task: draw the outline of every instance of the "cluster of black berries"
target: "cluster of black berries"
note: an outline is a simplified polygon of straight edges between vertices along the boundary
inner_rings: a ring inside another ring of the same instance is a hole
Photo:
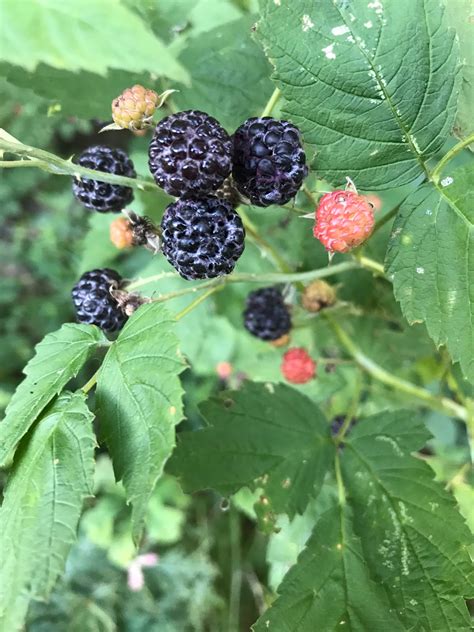
[[[161,224],[161,248],[164,255],[184,279],[212,278],[231,273],[244,249],[245,229],[235,208],[239,201],[263,207],[286,203],[296,195],[307,173],[307,168],[299,131],[293,124],[268,117],[248,119],[230,136],[213,117],[199,111],[189,110],[166,117],[157,124],[149,149],[149,168],[157,184],[169,194],[180,199],[166,207]],[[290,330],[290,318],[277,289],[267,289],[252,293],[249,297],[245,320],[248,331],[266,340],[274,340]],[[88,208],[103,212],[118,212],[133,199],[132,189],[123,185],[103,183],[87,178],[75,178],[72,189],[76,198]],[[123,151],[106,147],[94,147],[85,151],[78,159],[79,165],[119,175],[136,176],[132,163]],[[278,294],[281,299],[276,310],[269,305]],[[94,322],[85,317],[78,311],[80,322]],[[264,311],[258,316],[260,306]]]

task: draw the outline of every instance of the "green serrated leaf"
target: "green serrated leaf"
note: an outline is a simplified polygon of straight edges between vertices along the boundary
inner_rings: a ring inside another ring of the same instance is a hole
[[[445,0],[448,23],[455,27],[459,40],[460,55],[463,63],[462,74],[462,81],[455,124],[453,132],[460,138],[463,139],[474,132],[474,46],[472,45],[474,12],[474,5],[472,0]],[[474,142],[468,147],[474,151]]]
[[[437,345],[446,344],[453,360],[459,362],[466,377],[474,382],[474,251],[474,167],[470,165],[448,173],[438,187],[428,182],[413,192],[403,204],[395,221],[386,259],[386,271],[393,280],[395,296],[400,303],[404,314],[410,323],[425,322],[429,334]]]
[[[253,42],[250,36],[251,19],[243,18],[207,32],[205,38],[201,35],[190,40],[180,59],[192,75],[192,87],[182,89],[173,99],[181,109],[196,108],[201,109],[218,118],[220,122],[232,132],[249,116],[256,116],[263,108],[273,89],[269,78],[270,66],[259,46]]]
[[[124,71],[136,72],[147,71],[187,83],[188,77],[187,72],[173,57],[165,45],[157,39],[138,16],[123,5],[113,0],[83,0],[66,4],[60,0],[29,0],[27,12],[24,5],[13,0],[3,0],[0,5],[0,21],[10,27],[3,33],[0,59],[32,71],[42,62],[54,68],[76,72],[82,70],[104,75],[109,68],[118,68]]]
[[[138,538],[149,497],[175,444],[175,425],[182,419],[182,390],[178,375],[186,368],[178,350],[178,341],[174,331],[175,323],[162,303],[142,305],[127,322],[118,339],[109,350],[102,365],[97,385],[98,418],[101,432],[112,457],[116,479],[123,481],[128,501],[132,503],[132,515],[134,538]]]
[[[411,181],[424,172],[424,161],[441,148],[453,125],[461,76],[454,33],[445,27],[439,0],[398,0],[394,2],[368,2],[364,0],[261,0],[262,18],[258,25],[257,34],[275,68],[274,79],[286,100],[284,110],[302,130],[305,142],[316,147],[315,170],[323,177],[338,185],[349,175],[361,189],[371,190],[396,187]]]
[[[350,433],[338,456],[341,463],[339,504],[327,512],[317,523],[305,549],[278,589],[280,596],[268,611],[264,613],[255,626],[255,632],[295,632],[332,631],[340,628],[356,632],[406,630],[424,630],[431,632],[466,632],[470,629],[469,616],[464,600],[474,594],[474,574],[467,548],[472,539],[452,497],[433,479],[433,471],[421,460],[410,454],[424,445],[428,436],[426,429],[407,412],[379,414],[360,421]]]
[[[41,412],[47,405],[79,371],[99,345],[108,343],[105,337],[97,327],[77,324],[65,324],[57,331],[49,334],[35,347],[35,355],[26,366],[24,370],[26,377],[17,389],[6,410],[6,414],[0,425],[0,466],[5,467],[9,465],[20,440],[27,432]]]
[[[375,583],[365,562],[361,542],[353,530],[351,509],[347,507],[334,506],[317,521],[312,535],[294,567],[287,574],[278,591],[281,595],[268,611],[264,613],[253,628],[255,632],[332,632],[337,629],[353,632],[401,632],[405,630],[382,587]]]
[[[277,513],[286,512],[291,516],[304,511],[310,499],[317,496],[334,452],[334,446],[330,439],[329,425],[317,406],[308,398],[286,385],[248,383],[239,391],[230,391],[202,405],[201,410],[209,425],[204,429],[194,432],[181,433],[179,443],[170,463],[171,471],[181,478],[186,491],[212,488],[227,496],[245,486],[261,488],[264,496],[263,509]]]
[[[474,573],[467,549],[472,539],[452,497],[434,480],[431,468],[420,460],[412,457],[410,453],[423,446],[428,433],[408,412],[375,415],[356,425],[345,446],[342,459],[342,470],[349,501],[354,513],[354,529],[361,540],[365,559],[375,580],[383,586],[406,629],[441,630],[448,632],[466,632],[470,630],[469,615],[463,599],[474,596]]]
[[[76,537],[76,530],[84,498],[92,494],[95,438],[92,427],[92,416],[85,403],[85,395],[68,393],[60,396],[39,421],[28,444],[17,457],[4,494],[4,500],[0,512],[0,529],[3,539],[0,555],[0,626],[2,630],[14,631],[21,628],[30,598],[43,599],[47,597],[63,569],[67,554]]]

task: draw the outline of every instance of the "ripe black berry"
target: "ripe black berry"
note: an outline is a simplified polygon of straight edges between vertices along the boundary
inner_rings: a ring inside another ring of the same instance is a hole
[[[169,194],[176,197],[189,196],[201,196],[216,190],[230,173],[231,166],[232,141],[227,133],[214,118],[200,111],[189,110],[168,116],[158,123],[149,149],[149,168],[156,182]]]
[[[119,212],[133,200],[133,190],[129,187],[86,178],[73,178],[73,193],[79,202],[87,208],[100,212]],[[125,152],[120,149],[103,146],[94,146],[85,150],[78,158],[77,164],[84,167],[112,174],[135,178],[136,174],[133,164]]]
[[[121,329],[127,318],[120,308],[111,293],[111,289],[118,288],[122,280],[121,276],[116,271],[107,268],[103,269],[97,269],[84,273],[72,290],[72,296],[78,322],[96,325],[105,331],[110,332]]]
[[[298,128],[286,121],[279,121],[267,116],[262,118],[250,118],[239,127],[233,136],[233,177],[236,187],[254,205],[264,207],[274,204],[285,204],[296,195],[308,171],[306,160]]]
[[[272,287],[268,287],[251,292],[247,297],[246,308],[244,312],[244,326],[251,334],[263,340],[276,340],[289,332],[291,328],[291,319],[289,311],[284,302],[282,294],[279,289]]]
[[[200,279],[216,277],[231,273],[244,248],[245,231],[240,218],[228,201],[211,197],[201,199],[181,199],[167,207],[161,222],[162,236],[162,252],[184,279]]]

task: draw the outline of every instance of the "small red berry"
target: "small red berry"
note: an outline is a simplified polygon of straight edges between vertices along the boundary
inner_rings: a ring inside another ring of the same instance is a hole
[[[283,357],[283,361],[281,365],[281,370],[284,377],[287,381],[296,384],[303,384],[315,377],[316,369],[316,364],[304,348],[292,348],[285,353]]]
[[[324,195],[320,201],[315,216],[315,223],[312,234],[331,252],[347,252],[363,243],[372,232],[374,225],[374,210],[365,197],[352,191],[337,190]]]

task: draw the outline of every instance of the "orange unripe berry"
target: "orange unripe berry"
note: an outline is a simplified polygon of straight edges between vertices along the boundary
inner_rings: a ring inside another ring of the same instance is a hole
[[[110,241],[119,249],[130,248],[133,244],[133,233],[129,221],[124,217],[119,217],[112,222],[110,226]]]

